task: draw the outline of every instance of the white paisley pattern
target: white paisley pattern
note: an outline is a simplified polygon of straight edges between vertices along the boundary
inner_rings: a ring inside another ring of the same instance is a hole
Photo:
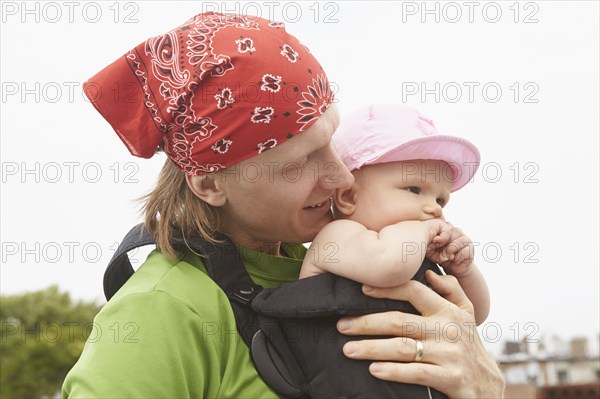
[[[221,110],[227,108],[227,107],[235,102],[235,100],[233,97],[232,91],[230,88],[226,87],[222,89],[220,93],[215,94],[214,98],[217,100],[217,109]]]
[[[168,34],[147,39],[145,48],[146,54],[151,56],[152,64],[152,71],[155,77],[161,81],[168,84],[172,88],[181,90],[189,80],[191,75],[190,71],[183,69],[178,59],[179,49],[178,41],[175,32],[169,32]]]
[[[238,52],[242,53],[246,53],[250,52],[251,53],[256,51],[256,49],[254,46],[254,41],[250,38],[245,37],[247,38],[242,38],[235,41],[236,45],[237,43],[237,48]]]
[[[271,138],[264,142],[258,144],[258,154],[260,154],[264,151],[275,147],[278,143],[276,139],[275,138]]]
[[[282,78],[281,76],[277,76],[270,74],[267,73],[262,76],[261,83],[261,90],[264,91],[269,91],[273,93],[277,93],[281,88],[281,82]]]
[[[270,107],[256,107],[251,117],[251,122],[254,123],[264,123],[268,124],[271,122],[271,118],[274,113],[274,108]]]
[[[233,142],[230,140],[223,138],[215,142],[211,148],[215,153],[224,154],[228,152],[230,146]]]
[[[281,55],[285,57],[292,63],[296,63],[298,59],[299,53],[294,50],[289,44],[284,44],[280,53]]]
[[[300,131],[304,131],[305,127],[323,114],[331,104],[333,96],[330,86],[325,76],[321,74],[319,74],[316,79],[312,79],[312,85],[307,86],[307,91],[303,91],[301,94],[302,99],[296,103],[301,107],[297,112],[301,116],[296,122],[302,124]]]

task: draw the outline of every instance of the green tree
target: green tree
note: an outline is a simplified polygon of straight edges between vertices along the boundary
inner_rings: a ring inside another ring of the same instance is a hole
[[[93,302],[73,302],[68,293],[59,291],[58,287],[52,286],[44,290],[17,295],[0,295],[0,320],[1,324],[0,341],[0,398],[39,398],[43,396],[53,396],[58,392],[67,373],[79,358],[86,340],[90,333],[93,319],[101,306]]]

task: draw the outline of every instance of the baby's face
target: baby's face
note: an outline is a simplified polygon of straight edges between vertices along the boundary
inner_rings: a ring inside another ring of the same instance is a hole
[[[380,231],[383,227],[403,221],[412,220],[426,220],[436,218],[443,218],[442,208],[449,202],[452,177],[452,172],[447,162],[430,160],[414,160],[379,164],[366,166],[354,172],[357,187],[355,212],[350,218],[364,225],[371,230]]]

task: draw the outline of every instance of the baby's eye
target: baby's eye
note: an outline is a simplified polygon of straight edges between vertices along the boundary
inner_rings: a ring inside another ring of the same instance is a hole
[[[415,186],[410,186],[412,187],[405,188],[409,191],[415,194],[420,194],[421,190],[420,188]]]
[[[443,198],[437,198],[436,201],[441,207],[444,207],[445,203],[446,205],[446,200]]]

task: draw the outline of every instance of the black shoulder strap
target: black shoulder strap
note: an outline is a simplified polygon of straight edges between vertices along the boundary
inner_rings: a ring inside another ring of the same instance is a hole
[[[241,256],[233,243],[224,234],[216,237],[224,243],[217,245],[207,241],[196,234],[188,240],[180,239],[174,240],[173,245],[181,249],[186,247],[203,256],[203,261],[209,275],[230,298],[238,326],[254,325],[258,329],[255,317],[244,309],[240,309],[237,305],[246,306],[262,288],[254,283],[246,271]],[[105,272],[103,285],[106,298],[110,300],[116,293],[135,272],[129,260],[127,253],[135,248],[156,243],[143,224],[138,224],[127,233],[112,258]],[[249,328],[244,328],[239,330],[248,346],[250,346],[255,329]]]
[[[155,244],[154,240],[145,228],[143,224],[138,224],[128,232],[121,242],[111,260],[104,274],[103,286],[106,299],[110,300],[116,293],[134,273],[134,269],[132,267],[128,257],[128,252],[134,249],[142,246]]]

